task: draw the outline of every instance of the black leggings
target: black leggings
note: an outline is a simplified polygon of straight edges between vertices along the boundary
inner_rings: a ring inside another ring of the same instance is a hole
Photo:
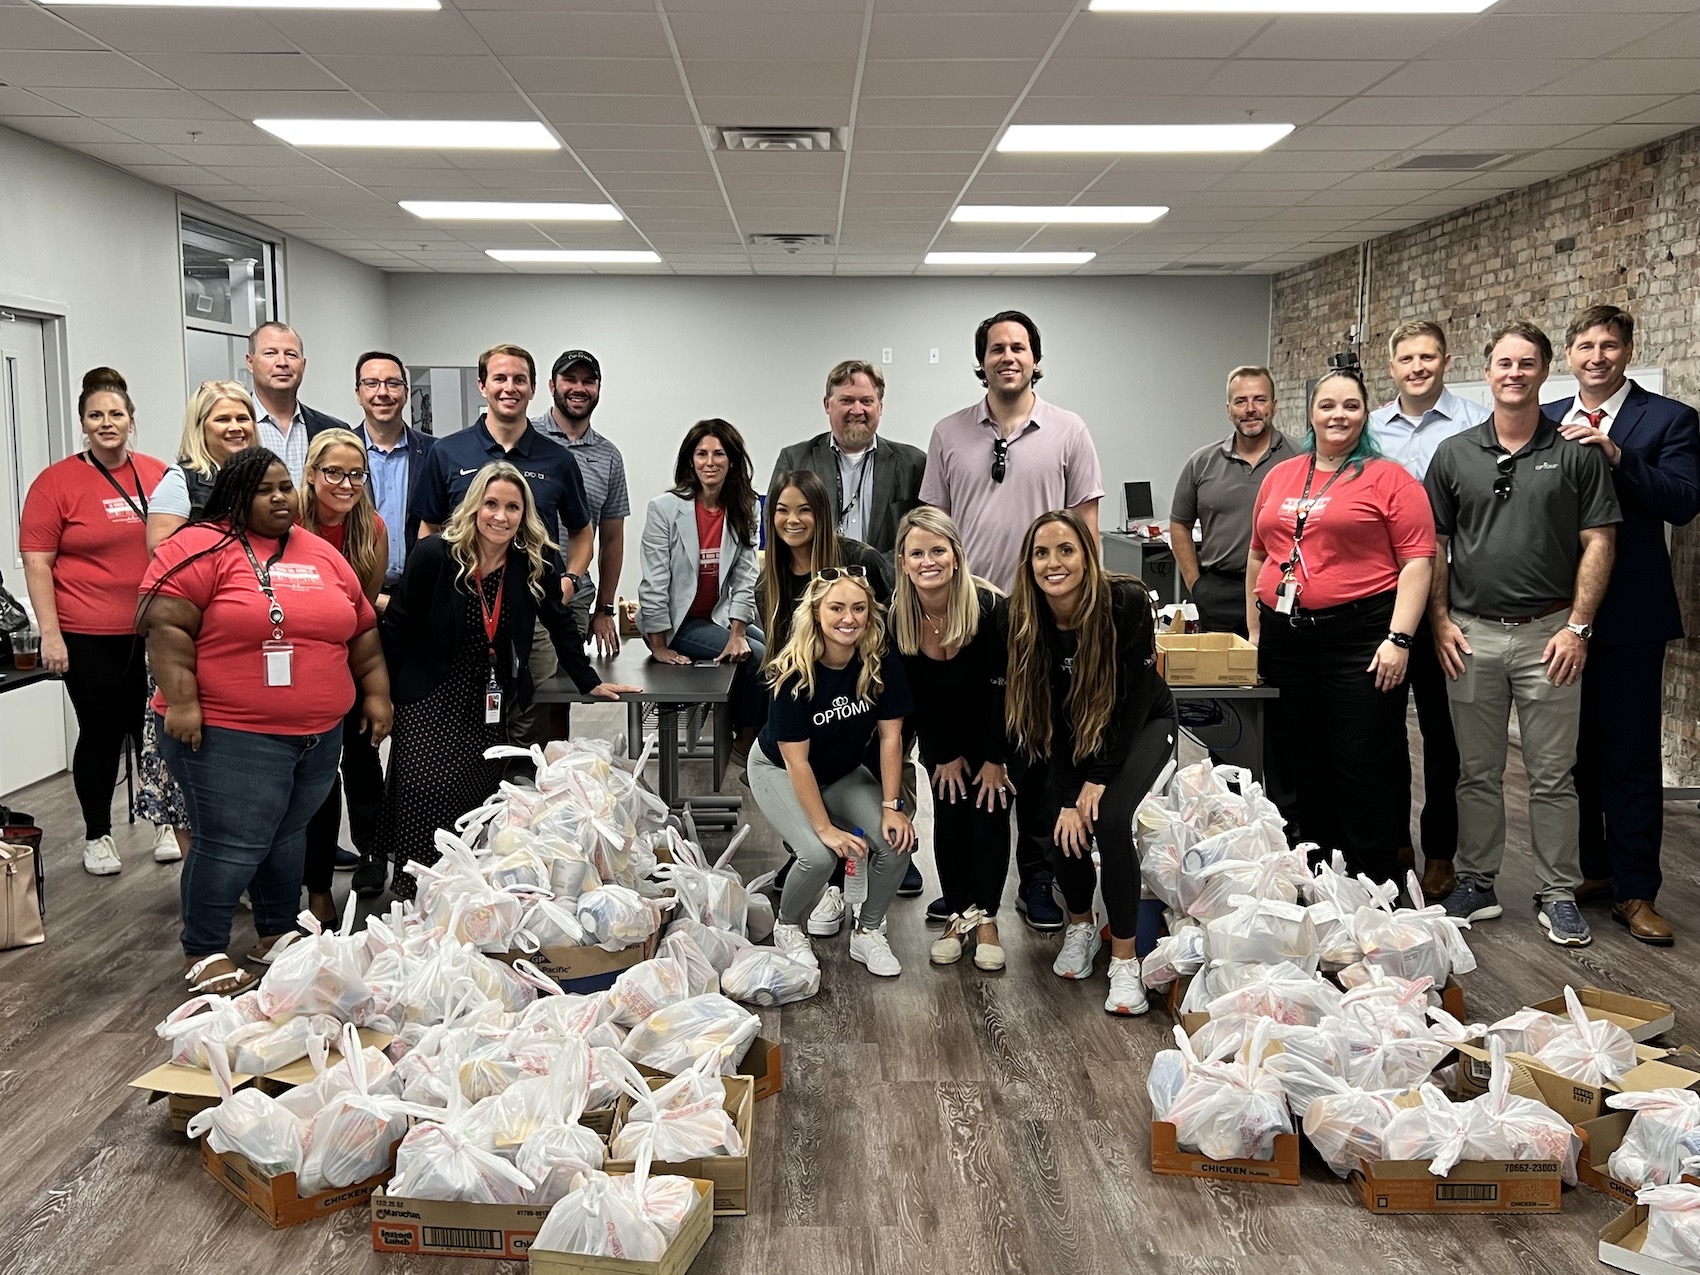
[[[85,825],[86,838],[93,841],[112,831],[111,804],[117,781],[118,765],[127,738],[134,742],[138,757],[147,687],[144,642],[134,635],[88,635],[63,633],[70,665],[63,679],[80,727],[72,768],[75,789]]]
[[[1092,912],[1094,888],[1101,883],[1112,938],[1130,940],[1137,938],[1141,881],[1133,827],[1135,810],[1173,754],[1177,724],[1172,704],[1166,714],[1153,717],[1135,731],[1121,769],[1104,788],[1094,828],[1100,866],[1096,872],[1089,854],[1076,858],[1050,843],[1050,859],[1069,912],[1077,917]],[[1043,790],[1047,842],[1062,806],[1049,783],[1049,763],[1039,762],[1028,767],[1024,781],[1027,790]]]
[[[933,849],[943,895],[951,913],[963,913],[971,906],[980,908],[988,918],[995,918],[1004,890],[1010,859],[1010,808],[1006,805],[989,811],[977,803],[979,792],[971,783],[983,761],[968,758],[968,794],[953,802],[933,791],[934,832]]]
[[[342,814],[342,797],[346,790],[351,840],[362,855],[372,852],[375,845],[378,818],[383,800],[384,778],[378,754],[361,731],[361,705],[359,700],[343,722],[340,781],[334,779],[326,798],[307,826],[303,881],[308,893],[329,893],[332,887]]]

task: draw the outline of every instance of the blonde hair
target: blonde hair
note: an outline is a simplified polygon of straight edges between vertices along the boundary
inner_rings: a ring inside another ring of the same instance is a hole
[[[258,443],[258,413],[249,391],[238,382],[212,380],[203,382],[188,400],[178,459],[203,477],[211,480],[222,466],[214,459],[206,444],[204,432],[206,422],[220,401],[232,400],[246,407],[252,422],[252,443]]]
[[[940,640],[943,646],[960,649],[972,641],[978,630],[980,611],[977,586],[995,590],[989,582],[978,580],[967,571],[967,555],[957,526],[949,515],[936,507],[923,505],[913,509],[902,518],[896,531],[895,550],[896,574],[891,611],[891,625],[897,646],[904,655],[915,655],[921,647],[922,604],[904,566],[906,537],[913,531],[921,531],[944,539],[950,547],[956,563],[949,585],[946,628]]]
[[[776,689],[789,679],[795,678],[797,683],[792,692],[793,698],[812,697],[815,691],[816,670],[825,647],[819,620],[819,610],[828,592],[838,584],[849,584],[862,589],[868,604],[868,622],[855,649],[862,662],[862,669],[857,682],[857,698],[869,700],[883,689],[881,658],[885,645],[886,627],[882,609],[866,577],[843,575],[829,581],[817,574],[811,581],[798,603],[792,619],[790,636],[784,646],[763,672],[769,684]]]
[[[362,582],[366,581],[378,567],[377,515],[368,484],[356,490],[357,499],[345,518],[342,553]],[[359,436],[346,429],[334,428],[322,431],[311,439],[306,462],[309,473],[320,469],[323,458],[328,451],[339,446],[351,448],[365,460],[366,449]],[[313,483],[308,480],[301,502],[301,526],[316,534],[320,531],[318,500]]]
[[[529,563],[528,583],[533,596],[538,599],[543,597],[542,582],[546,568],[545,555],[557,548],[537,513],[533,494],[522,473],[509,461],[493,461],[478,471],[460,503],[450,515],[440,534],[460,568],[458,579],[464,583],[472,578],[476,564],[477,514],[485,498],[488,486],[495,481],[507,481],[519,489],[523,506],[521,524],[512,544],[527,556]]]

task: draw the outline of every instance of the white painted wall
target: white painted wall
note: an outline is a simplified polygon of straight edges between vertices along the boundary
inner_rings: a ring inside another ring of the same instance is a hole
[[[882,434],[925,448],[935,420],[984,394],[971,372],[973,331],[981,318],[1007,307],[1028,311],[1041,328],[1046,376],[1038,388],[1048,400],[1082,414],[1094,434],[1106,480],[1105,521],[1120,519],[1120,482],[1149,479],[1161,519],[1180,466],[1196,447],[1226,432],[1224,377],[1231,366],[1268,360],[1268,281],[1260,277],[1217,279],[665,279],[527,276],[391,275],[389,287],[392,346],[410,365],[469,365],[491,344],[510,340],[532,350],[544,378],[556,353],[578,346],[596,353],[604,369],[602,404],[594,423],[625,451],[637,517],[650,497],[669,485],[678,444],[691,422],[719,415],[738,425],[753,451],[758,489],[764,490],[779,448],[826,429],[822,401],[826,370],[843,358],[879,360],[882,346],[892,350]],[[636,588],[635,548],[623,584],[628,597]],[[541,392],[532,414],[548,405]]]
[[[364,351],[389,348],[391,324],[384,273],[306,242],[291,238],[286,245],[286,304],[290,321],[302,334],[307,347],[307,370],[301,392],[303,402],[352,424],[358,424],[362,416],[354,393],[354,360]]]

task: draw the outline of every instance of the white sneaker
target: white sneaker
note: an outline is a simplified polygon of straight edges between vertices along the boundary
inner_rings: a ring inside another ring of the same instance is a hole
[[[838,934],[843,926],[846,909],[843,893],[839,887],[829,885],[815,906],[806,923],[808,935],[819,937],[830,937]]]
[[[1109,992],[1105,1004],[1106,1012],[1119,1015],[1136,1016],[1146,1013],[1149,1007],[1147,996],[1142,981],[1139,961],[1135,958],[1119,959],[1112,956],[1109,963]]]
[[[901,974],[903,968],[892,952],[884,931],[855,929],[852,933],[850,944],[850,955],[852,959],[865,965],[871,974],[883,977],[895,977]]]
[[[1087,978],[1091,975],[1095,958],[1103,945],[1096,922],[1068,923],[1060,952],[1053,964],[1053,972],[1059,977],[1076,980]]]
[[[158,863],[170,863],[180,861],[183,856],[173,828],[167,825],[156,825],[156,839],[152,852],[154,861]]]
[[[802,927],[784,922],[776,922],[773,933],[773,942],[776,949],[786,956],[807,966],[818,969],[819,963],[809,938]]]
[[[100,876],[117,874],[121,871],[122,865],[114,840],[110,835],[105,835],[97,839],[86,841],[83,856],[83,866],[89,874]]]

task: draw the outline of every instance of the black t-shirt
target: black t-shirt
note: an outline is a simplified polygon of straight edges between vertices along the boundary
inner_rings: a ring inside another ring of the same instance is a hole
[[[794,678],[775,686],[768,721],[758,741],[769,761],[784,766],[780,743],[808,741],[810,766],[818,786],[824,788],[848,775],[860,765],[879,721],[903,718],[913,710],[904,667],[894,648],[889,648],[880,663],[883,686],[871,700],[859,698],[856,693],[863,661],[855,656],[842,670],[816,663],[814,695],[805,698],[792,694],[800,685]]]
[[[977,588],[981,619],[974,638],[950,660],[936,660],[920,653],[902,656],[915,703],[914,718],[922,762],[929,770],[962,757],[975,769],[988,760],[1002,764],[1007,754],[1004,717],[1007,664],[1007,600],[988,588]]]

